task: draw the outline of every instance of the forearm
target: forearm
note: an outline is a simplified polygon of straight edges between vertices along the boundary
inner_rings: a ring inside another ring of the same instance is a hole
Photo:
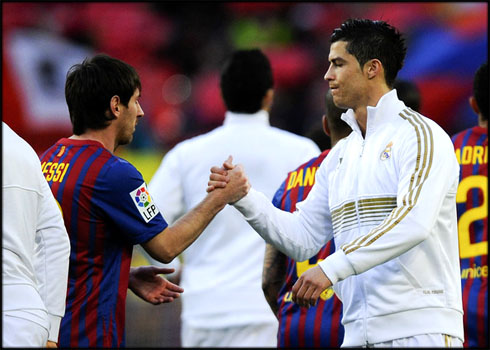
[[[307,218],[306,215],[302,216],[297,212],[291,213],[275,208],[270,201],[261,193],[251,189],[248,195],[233,205],[244,215],[245,219],[259,235],[263,237],[266,242],[271,244],[285,254],[295,260],[302,261],[314,256],[329,238],[325,233],[329,231],[326,220],[318,219],[322,217],[321,210],[314,209],[316,218]],[[312,224],[312,220],[318,221]],[[316,224],[316,229],[312,229]]]
[[[219,211],[223,209],[226,203],[221,197],[218,191],[214,191],[206,196],[203,200],[186,214],[180,218],[172,225],[167,228],[151,240],[141,245],[155,259],[163,263],[169,263],[190,245],[195,241]]]
[[[276,249],[271,245],[267,243],[264,260],[262,280],[262,288],[266,299],[276,317],[278,317],[279,306],[277,300],[280,290],[284,283],[286,278],[286,261],[287,257]]]

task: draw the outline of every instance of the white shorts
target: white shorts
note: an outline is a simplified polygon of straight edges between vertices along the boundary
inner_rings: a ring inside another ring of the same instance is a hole
[[[266,323],[213,329],[197,328],[186,326],[183,322],[181,330],[182,346],[185,347],[270,347],[277,347],[277,333],[278,329],[276,324]]]
[[[410,337],[402,338],[397,339],[385,342],[370,344],[363,347],[378,347],[401,348],[408,348],[412,347],[427,348],[462,348],[463,344],[462,340],[458,338],[443,334],[423,334]]]
[[[2,328],[2,347],[35,347],[39,348],[41,347],[45,348],[47,343],[49,334],[48,329],[29,318],[36,318],[37,315],[24,311],[4,311],[2,314],[2,319],[3,323]]]

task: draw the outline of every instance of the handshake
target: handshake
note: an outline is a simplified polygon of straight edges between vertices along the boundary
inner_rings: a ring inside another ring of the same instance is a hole
[[[224,204],[233,204],[245,196],[249,191],[251,186],[250,185],[247,177],[241,164],[235,165],[232,164],[233,159],[231,155],[223,162],[222,167],[214,166],[210,169],[211,173],[209,177],[208,186],[206,191],[220,197],[224,202]]]

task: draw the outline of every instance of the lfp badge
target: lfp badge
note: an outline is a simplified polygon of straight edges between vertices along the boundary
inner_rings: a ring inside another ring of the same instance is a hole
[[[130,195],[139,212],[142,217],[147,223],[156,216],[160,212],[156,206],[152,201],[151,197],[149,194],[145,183],[144,183],[130,193]]]

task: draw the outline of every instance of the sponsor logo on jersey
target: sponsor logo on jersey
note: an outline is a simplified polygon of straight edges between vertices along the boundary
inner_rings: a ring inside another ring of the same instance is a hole
[[[149,194],[144,181],[143,184],[138,187],[130,193],[131,198],[132,198],[134,203],[140,214],[145,221],[147,223],[155,217],[159,212],[158,208],[156,206],[153,202],[151,197]]]
[[[389,142],[386,146],[384,150],[381,153],[380,158],[382,161],[386,160],[391,157],[391,147],[393,144],[393,142]]]

